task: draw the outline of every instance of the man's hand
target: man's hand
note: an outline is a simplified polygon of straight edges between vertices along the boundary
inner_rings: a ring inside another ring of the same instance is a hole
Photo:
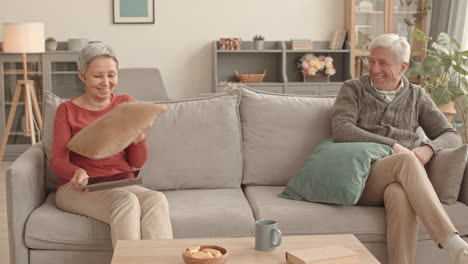
[[[426,165],[432,157],[434,155],[434,151],[433,150],[430,146],[426,145],[424,145],[413,149],[412,151],[421,162],[424,165]]]
[[[395,153],[408,152],[412,152],[412,151],[404,147],[397,143],[395,143],[392,148]]]

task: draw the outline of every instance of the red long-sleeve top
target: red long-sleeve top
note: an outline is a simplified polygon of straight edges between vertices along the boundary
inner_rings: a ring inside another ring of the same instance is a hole
[[[69,182],[77,168],[82,168],[88,173],[89,177],[97,177],[131,170],[132,167],[140,168],[146,161],[148,157],[148,148],[145,140],[137,144],[131,144],[124,150],[110,157],[98,160],[94,160],[80,155],[69,150],[66,146],[72,137],[95,120],[111,110],[117,105],[125,101],[134,100],[130,96],[113,94],[111,102],[106,108],[96,111],[85,109],[76,105],[70,100],[60,104],[56,112],[54,123],[54,134],[50,164],[53,170],[59,177],[59,181],[56,187],[57,189],[64,184]],[[105,131],[100,132],[105,134]]]

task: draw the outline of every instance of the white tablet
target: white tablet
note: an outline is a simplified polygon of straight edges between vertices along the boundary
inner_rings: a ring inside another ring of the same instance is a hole
[[[108,175],[88,178],[88,184],[85,186],[80,186],[76,189],[83,190],[96,191],[101,190],[132,185],[138,184],[142,184],[142,179],[139,174],[141,170],[134,170]]]

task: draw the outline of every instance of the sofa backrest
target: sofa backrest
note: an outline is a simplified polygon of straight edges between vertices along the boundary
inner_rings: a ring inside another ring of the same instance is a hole
[[[175,101],[156,102],[168,110],[165,114],[156,119],[153,126],[147,133],[147,140],[149,151],[149,158],[142,169],[143,184],[151,188],[161,190],[199,188],[240,188],[242,177],[242,147],[239,114],[240,91],[236,91],[228,94],[219,94],[209,97]],[[58,105],[66,100],[58,97],[49,92],[44,95],[45,110],[43,138],[47,163],[50,159],[53,136],[53,123]],[[46,187],[48,191],[54,190],[58,179],[50,168],[49,164],[46,164]]]
[[[242,143],[238,108],[240,99],[239,90],[229,94],[217,94],[207,98],[199,98],[175,101],[156,102],[161,106],[167,109],[166,113],[159,117],[147,134],[147,140],[150,154],[148,160],[142,169],[145,185],[153,189],[162,190],[200,188],[240,188],[242,177]]]
[[[248,88],[241,88],[241,99],[240,110],[243,144],[244,165],[243,178],[243,185],[286,185],[289,181],[302,167],[305,159],[322,139],[331,137],[331,110],[335,100],[334,97],[318,97],[267,93]]]

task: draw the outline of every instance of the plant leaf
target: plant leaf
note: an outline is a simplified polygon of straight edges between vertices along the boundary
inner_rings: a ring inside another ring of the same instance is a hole
[[[436,105],[442,105],[451,102],[447,92],[448,92],[448,88],[446,85],[442,85],[440,84],[435,87],[432,94],[433,98],[434,101]]]
[[[461,99],[461,104],[465,107],[463,108],[467,108],[468,110],[468,96],[466,95],[464,95]]]
[[[436,43],[440,46],[445,48],[449,48],[450,46],[451,39],[449,35],[447,33],[441,32],[438,37],[436,41]]]
[[[430,41],[432,38],[430,37],[424,32],[417,28],[413,31],[413,33],[412,34],[415,39],[419,41],[423,41],[426,42]]]

